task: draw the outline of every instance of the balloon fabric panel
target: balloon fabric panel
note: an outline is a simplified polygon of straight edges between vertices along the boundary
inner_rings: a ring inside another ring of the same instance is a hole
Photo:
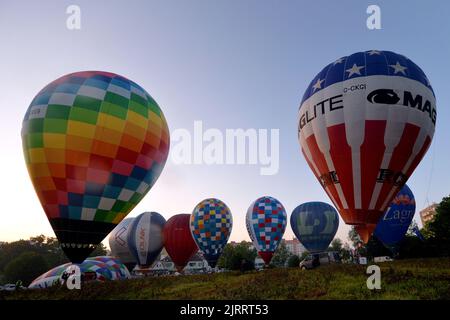
[[[203,253],[206,259],[210,265],[215,263],[222,252],[225,245],[228,241],[232,227],[232,216],[230,211],[226,204],[219,200],[211,198],[202,201],[196,206],[191,216],[190,225],[192,235],[199,248]]]
[[[252,229],[254,237],[253,242],[256,249],[261,252],[274,252],[281,241],[285,230],[287,217],[286,212],[282,204],[274,198],[270,197],[261,197],[252,204],[249,209],[247,214],[248,228]]]
[[[325,251],[333,239],[339,226],[339,216],[335,209],[327,203],[319,202],[307,202],[295,208],[291,216],[291,226],[294,233],[303,246],[310,252],[318,252]]]
[[[100,256],[98,257],[92,257],[87,259],[82,263],[78,265],[81,273],[91,272],[95,272],[97,281],[125,279],[130,278],[130,274],[126,267],[117,259],[107,256]],[[30,284],[29,288],[44,288],[52,285],[59,281],[64,272],[73,264],[67,263],[51,269],[37,278]]]
[[[150,189],[155,182],[163,168],[167,157],[169,145],[169,133],[166,121],[160,108],[147,92],[134,82],[115,74],[95,71],[74,73],[64,76],[51,83],[38,93],[27,110],[23,123],[22,132],[23,149],[28,170],[33,184],[46,214],[66,254],[72,262],[81,262],[93,249],[139,202]]]
[[[192,257],[198,250],[198,248],[192,236],[190,229],[190,214],[178,214],[168,219],[164,227],[163,232],[164,245],[167,252],[178,270],[181,271],[186,265]]]
[[[160,254],[163,248],[163,229],[166,222],[165,218],[157,212],[144,212],[136,217],[130,225],[130,230],[127,241],[130,251],[133,255],[138,263],[142,267],[150,267]]]
[[[416,205],[414,195],[408,186],[404,185],[392,202],[384,215],[377,224],[374,234],[384,245],[392,249],[403,239],[410,225],[415,213]]]
[[[313,79],[305,92],[299,109],[298,136],[304,156],[313,172],[347,224],[356,225],[369,232],[364,236],[366,240],[391,201],[415,169],[429,147],[435,130],[436,112],[434,92],[425,74],[414,62],[402,55],[387,51],[372,50],[365,52],[360,52],[339,59],[329,64]]]

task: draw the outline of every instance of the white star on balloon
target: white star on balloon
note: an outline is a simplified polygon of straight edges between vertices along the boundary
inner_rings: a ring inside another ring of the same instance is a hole
[[[372,55],[381,55],[381,52],[377,50],[372,50],[367,53],[371,56]]]
[[[342,58],[340,58],[336,60],[333,64],[334,65],[338,64],[343,62],[344,59]]]
[[[349,72],[348,78],[349,78],[353,75],[356,74],[361,75],[361,69],[365,67],[363,66],[358,66],[355,64],[353,64],[352,68],[348,69],[346,69],[346,72]]]
[[[314,90],[313,91],[323,88],[321,86],[322,83],[325,79],[320,80],[320,79],[321,78],[317,79],[317,81],[313,86]]]
[[[406,71],[407,67],[401,66],[397,60],[397,63],[394,65],[388,65],[393,68],[394,68],[394,74],[397,74],[399,72],[404,73],[402,74],[406,75],[405,69]]]

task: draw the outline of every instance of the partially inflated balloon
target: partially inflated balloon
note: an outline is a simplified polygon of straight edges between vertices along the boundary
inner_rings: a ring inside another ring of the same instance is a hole
[[[246,215],[246,227],[255,248],[260,256],[268,266],[274,253],[282,239],[286,227],[287,215],[284,207],[277,199],[267,196],[259,198],[250,205]]]
[[[414,195],[408,186],[404,185],[400,192],[396,196],[390,205],[385,214],[380,220],[377,225],[374,234],[383,244],[389,248],[394,249],[397,244],[403,239],[409,227],[414,216],[416,207]]]
[[[134,208],[150,189],[160,174],[167,158],[169,147],[169,133],[166,121],[160,108],[147,92],[137,84],[121,76],[106,72],[88,71],[69,74],[54,81],[41,90],[31,103],[25,115],[22,130],[23,151],[30,177],[46,214],[65,253],[72,262],[81,263],[115,226]]]
[[[231,212],[224,202],[218,199],[211,198],[201,201],[194,209],[190,221],[190,225],[192,236],[198,247],[202,252],[209,265],[214,268],[230,236],[233,222]]]
[[[179,215],[172,216],[166,223],[163,230],[164,245],[167,252],[174,263],[176,268],[180,272],[199,249],[193,239],[190,229],[190,214],[177,214]]]
[[[291,226],[294,233],[298,239],[308,251],[313,253],[325,251],[333,239],[339,226],[339,217],[334,207],[326,203],[320,202],[307,202],[296,207],[293,212],[290,219]]]
[[[361,52],[339,59],[326,66],[312,81],[305,92],[298,113],[298,136],[304,156],[313,172],[347,224],[355,225],[363,240],[367,242],[377,223],[394,197],[406,182],[425,154],[434,135],[436,118],[436,108],[435,95],[425,74],[414,62],[404,56],[388,51],[373,51]]]
[[[86,273],[95,273],[95,280],[99,281],[116,280],[127,279],[131,277],[127,269],[119,260],[106,256],[87,258],[85,261],[78,266],[81,274]],[[42,288],[46,288],[54,285],[60,283],[62,276],[66,270],[73,265],[70,262],[56,267],[48,271],[37,278],[30,284],[28,288],[33,289]]]
[[[157,212],[145,212],[136,217],[130,225],[130,231],[128,235],[128,243],[132,253],[140,267],[150,267],[156,259],[157,259],[163,248],[163,229],[166,222],[165,218]]]
[[[135,218],[126,218],[119,223],[114,229],[109,236],[109,244],[111,251],[111,255],[117,257],[127,268],[130,272],[134,268],[137,263],[136,259],[132,253],[129,247],[128,239],[128,235],[130,231],[130,224]]]

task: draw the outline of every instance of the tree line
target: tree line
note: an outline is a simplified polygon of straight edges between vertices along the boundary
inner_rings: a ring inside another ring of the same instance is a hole
[[[50,269],[62,264],[69,262],[61,248],[57,239],[53,237],[47,237],[43,235],[32,237],[28,240],[20,240],[8,243],[0,243],[0,284],[7,283],[15,283],[20,280],[24,285],[28,285],[36,278]],[[99,256],[107,254],[106,247],[101,243],[90,256]]]

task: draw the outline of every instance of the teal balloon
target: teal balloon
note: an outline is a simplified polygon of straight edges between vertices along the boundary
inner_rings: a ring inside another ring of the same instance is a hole
[[[339,217],[337,212],[334,207],[326,203],[320,202],[308,202],[298,206],[294,209],[290,220],[291,228],[298,239],[309,252],[321,252],[326,250],[336,234],[339,224]]]

